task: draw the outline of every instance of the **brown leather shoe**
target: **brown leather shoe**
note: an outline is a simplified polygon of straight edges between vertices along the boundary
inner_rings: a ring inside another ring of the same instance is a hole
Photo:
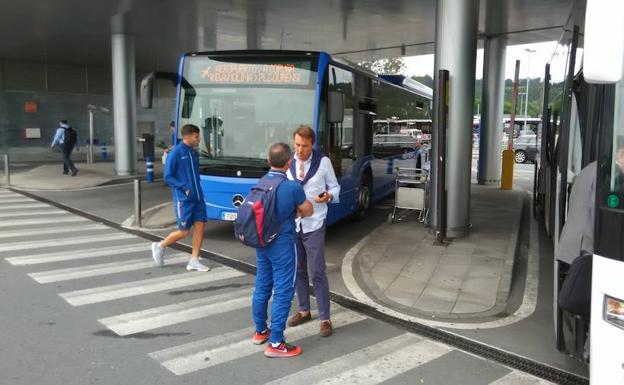
[[[307,313],[307,315],[303,315],[299,312],[296,313],[296,314],[289,318],[288,322],[288,326],[291,327],[297,326],[311,320],[311,313]]]
[[[332,329],[332,325],[330,320],[322,320],[320,324],[320,336],[322,337],[326,337],[331,336],[333,331]]]

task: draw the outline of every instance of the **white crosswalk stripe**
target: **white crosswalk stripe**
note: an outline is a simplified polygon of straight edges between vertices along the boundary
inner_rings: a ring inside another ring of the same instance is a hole
[[[211,367],[227,362],[259,353],[265,347],[251,344],[251,337],[255,328],[247,328],[212,337],[180,346],[148,354],[151,357],[176,375],[182,375]],[[287,329],[285,339],[291,343],[318,334],[318,324],[310,322],[292,329]],[[344,311],[332,314],[332,324],[335,330],[364,320],[368,317],[349,311]]]
[[[357,366],[328,378],[314,383],[328,385],[332,384],[339,385],[372,385],[380,383],[437,358],[453,350],[445,345],[426,340],[425,340],[406,346],[386,355],[361,365]]]
[[[38,248],[53,247],[74,245],[97,242],[104,242],[120,240],[132,238],[136,238],[136,236],[131,234],[120,232],[112,233],[93,236],[75,237],[48,240],[28,241],[24,241],[7,243],[0,245],[0,252],[20,250],[34,248]]]
[[[120,261],[115,262],[52,270],[30,273],[28,275],[40,284],[64,281],[89,277],[99,276],[144,269],[156,266],[154,262],[148,255],[144,258]],[[188,262],[189,255],[185,253],[179,253],[171,256],[166,259],[167,264],[176,264]]]
[[[14,204],[17,203],[38,202],[34,200],[29,198],[6,198],[0,197],[0,205]]]
[[[554,383],[520,372],[516,371],[512,371],[512,372],[502,377],[495,381],[490,383],[489,385],[550,385]]]
[[[41,235],[53,234],[72,233],[80,232],[84,231],[105,230],[110,230],[110,228],[103,225],[95,224],[89,224],[87,225],[73,226],[61,227],[41,228],[24,230],[20,230],[4,231],[0,233],[0,238],[9,238],[14,237],[27,236],[31,237],[34,235],[38,236]]]
[[[88,219],[76,216],[68,216],[60,218],[49,218],[27,219],[16,220],[8,221],[4,222],[0,221],[0,228],[5,227],[16,227],[27,226],[29,227],[44,224],[54,224],[84,222],[90,221]],[[55,215],[62,214],[64,213],[61,211],[57,212],[55,211],[51,213]],[[32,215],[20,215],[23,216],[38,216],[36,215]],[[37,229],[29,229],[30,231],[34,231]]]
[[[249,307],[251,302],[251,289],[242,289],[223,294],[174,304],[116,316],[98,320],[102,324],[119,335],[124,336],[185,322]]]
[[[20,209],[21,210],[37,208],[43,208],[52,207],[48,205],[43,203],[33,202],[34,203],[21,204],[17,204],[4,206],[0,206],[0,211],[5,211],[16,210]]]
[[[5,258],[5,260],[13,265],[32,265],[73,260],[120,255],[143,251],[148,255],[147,253],[151,253],[150,246],[144,243],[138,244],[130,244],[114,246],[68,251],[57,251],[50,253],[45,253]]]
[[[136,296],[159,292],[183,287],[229,279],[239,277],[245,274],[229,268],[221,267],[208,272],[194,272],[178,274],[144,280],[136,281],[69,292],[58,294],[70,304],[74,306],[79,306],[109,301]]]
[[[423,340],[411,334],[402,334],[397,336],[366,347],[314,366],[309,367],[303,370],[267,383],[266,385],[277,385],[304,384],[315,383],[331,376],[337,375],[354,367],[363,365],[402,348],[409,344],[413,344]]]
[[[33,211],[29,211],[14,213],[0,213],[0,222],[11,223],[13,218],[20,217],[36,217],[46,215],[68,215],[68,213],[64,211],[57,209],[51,208],[48,210]]]

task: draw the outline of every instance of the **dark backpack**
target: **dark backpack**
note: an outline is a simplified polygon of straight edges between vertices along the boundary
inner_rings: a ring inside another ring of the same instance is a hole
[[[76,144],[77,140],[77,134],[75,130],[70,126],[71,127],[65,127],[64,130],[64,138],[63,142],[65,147],[72,147]]]
[[[286,175],[274,173],[278,177],[270,178],[266,176],[262,177],[255,186],[253,186],[241,205],[238,209],[237,217],[234,223],[235,237],[248,246],[256,248],[262,248],[266,247],[276,238],[281,228],[281,223],[277,220],[275,200],[277,188],[283,181],[287,180]]]
[[[591,302],[592,259],[594,255],[585,253],[574,259],[570,267],[559,292],[558,301],[559,307],[571,313],[580,315],[588,319],[590,318]]]

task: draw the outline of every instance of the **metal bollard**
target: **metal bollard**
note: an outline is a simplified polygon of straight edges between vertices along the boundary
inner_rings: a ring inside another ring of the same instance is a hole
[[[103,142],[100,147],[101,152],[100,155],[101,160],[107,160],[107,147],[105,142]]]
[[[151,184],[154,180],[154,161],[152,157],[147,157],[145,158],[146,164],[146,181]]]
[[[5,180],[6,186],[10,186],[10,175],[9,160],[9,156],[8,154],[4,154],[4,166]]]
[[[141,187],[139,179],[134,179],[134,207],[135,225],[138,229],[142,227],[142,223],[141,212],[142,214],[141,205]]]

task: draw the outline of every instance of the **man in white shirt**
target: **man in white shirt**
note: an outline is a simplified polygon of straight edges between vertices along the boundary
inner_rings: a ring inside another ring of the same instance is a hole
[[[290,318],[288,322],[289,327],[296,326],[311,320],[309,294],[309,283],[308,270],[311,276],[319,311],[320,327],[320,335],[326,337],[332,334],[332,327],[330,319],[329,286],[326,273],[325,254],[325,222],[327,214],[327,202],[339,203],[340,186],[336,178],[330,159],[314,149],[315,133],[309,126],[302,125],[297,128],[294,135],[295,152],[292,159],[291,166],[287,173],[289,179],[299,181],[303,186],[307,199],[313,202],[314,212],[312,216],[297,219],[297,266],[296,291],[299,303],[299,312]]]

